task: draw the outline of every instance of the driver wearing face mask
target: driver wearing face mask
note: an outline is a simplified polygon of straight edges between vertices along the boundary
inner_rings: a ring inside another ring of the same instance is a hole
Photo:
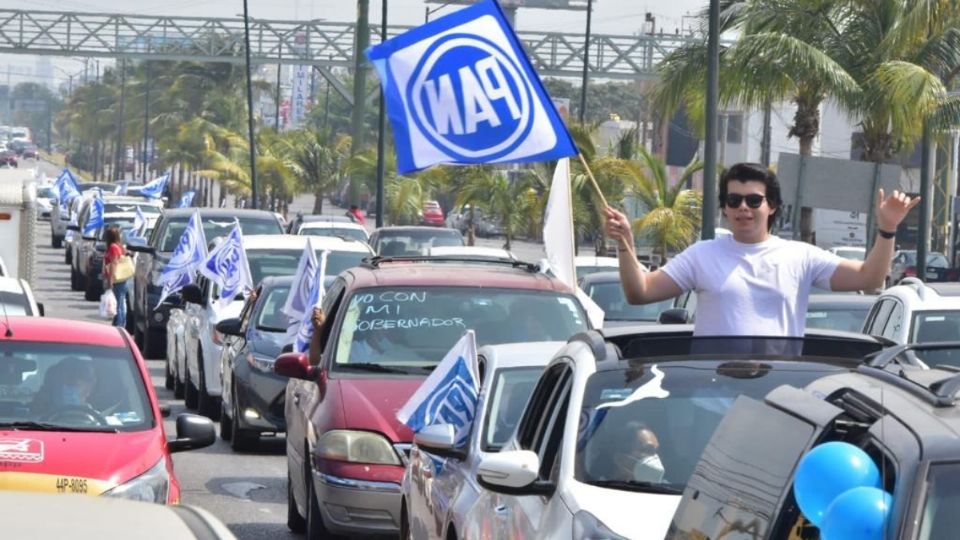
[[[90,362],[76,358],[66,358],[48,369],[42,385],[34,399],[33,408],[43,416],[53,414],[66,408],[86,408],[90,407],[88,400],[96,382],[95,372]]]
[[[659,442],[655,433],[644,425],[636,423],[630,423],[625,431],[627,434],[624,449],[614,455],[613,461],[615,465],[620,479],[646,483],[662,483],[665,471],[658,454],[659,448]]]

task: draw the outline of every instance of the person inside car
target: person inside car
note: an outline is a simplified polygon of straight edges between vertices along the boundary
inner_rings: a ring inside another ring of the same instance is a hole
[[[79,358],[69,357],[62,360],[48,369],[44,377],[43,383],[33,399],[32,408],[42,418],[54,417],[72,409],[88,409],[95,413],[89,402],[90,397],[96,384],[96,375],[91,362]]]
[[[613,459],[617,480],[657,484],[662,482],[665,472],[664,467],[659,457],[659,441],[655,433],[643,424],[638,422],[629,422],[620,441],[622,445],[618,452],[614,454]]]

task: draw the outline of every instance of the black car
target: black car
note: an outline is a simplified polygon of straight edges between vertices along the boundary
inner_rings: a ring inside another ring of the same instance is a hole
[[[177,245],[193,213],[199,210],[205,236],[208,241],[220,236],[224,236],[239,222],[243,235],[272,234],[283,234],[282,225],[276,214],[263,210],[249,210],[202,208],[168,209],[160,217],[149,239],[144,243],[128,244],[128,250],[138,253],[131,300],[132,312],[128,314],[128,320],[138,345],[147,358],[162,358],[166,348],[166,327],[168,308],[164,306],[157,306],[163,289],[156,281]]]
[[[674,304],[674,299],[640,305],[632,305],[628,303],[623,290],[618,272],[598,272],[584,276],[580,282],[580,288],[596,303],[604,310],[604,327],[620,326],[640,324],[653,324],[657,322],[661,312],[671,308]]]
[[[455,229],[423,226],[390,226],[377,229],[372,233],[368,242],[377,254],[384,257],[395,256],[411,256],[428,255],[430,247],[451,246],[464,246],[465,242],[461,233]]]
[[[220,417],[221,437],[230,442],[233,450],[246,450],[255,445],[261,433],[280,433],[285,431],[284,404],[287,379],[273,372],[275,358],[282,352],[288,325],[288,316],[281,311],[294,281],[291,276],[264,278],[255,295],[248,300],[238,318],[226,319],[217,324],[217,331],[226,336],[221,357],[222,395],[222,409]]]
[[[892,496],[884,539],[956,539],[960,518],[955,502],[960,499],[960,410],[956,409],[960,380],[960,342],[935,344],[905,345],[887,349],[853,372],[823,377],[803,386],[783,385],[760,399],[740,397],[720,423],[704,451],[686,487],[667,539],[720,538],[723,531],[749,532],[751,538],[820,538],[820,531],[802,515],[793,490],[801,460],[810,450],[826,442],[844,442],[856,447],[872,460],[880,477],[879,488]],[[932,369],[914,365],[918,359],[929,365],[944,364],[942,368]]]

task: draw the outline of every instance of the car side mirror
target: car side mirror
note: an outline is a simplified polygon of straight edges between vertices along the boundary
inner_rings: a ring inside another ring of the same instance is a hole
[[[274,364],[274,372],[281,376],[304,380],[311,380],[315,378],[315,372],[313,367],[309,363],[309,359],[306,354],[297,352],[290,352],[279,355]]]
[[[658,324],[688,324],[690,321],[690,314],[686,309],[680,308],[671,308],[661,312],[658,317]]]
[[[202,306],[204,302],[201,289],[198,285],[192,283],[184,286],[181,290],[181,296],[184,302],[196,304]]]
[[[511,495],[549,495],[555,491],[555,487],[552,483],[538,480],[540,464],[538,455],[534,452],[527,450],[511,450],[488,455],[483,458],[478,466],[477,479],[481,486],[494,492]]]
[[[168,448],[171,453],[202,448],[212,445],[215,441],[216,436],[213,422],[208,418],[199,415],[189,414],[182,414],[177,417],[176,424],[176,431],[177,435],[176,439],[167,442]]]
[[[466,456],[464,451],[456,447],[455,434],[455,430],[453,424],[432,424],[425,427],[415,434],[414,438],[414,442],[418,447],[427,452],[441,457],[450,458],[462,459]]]
[[[37,302],[37,305],[38,315],[42,317],[45,316],[45,307],[43,303],[41,302]]]
[[[225,335],[234,336],[242,336],[241,325],[242,327],[242,321],[238,318],[228,318],[217,323],[215,327],[217,332]]]

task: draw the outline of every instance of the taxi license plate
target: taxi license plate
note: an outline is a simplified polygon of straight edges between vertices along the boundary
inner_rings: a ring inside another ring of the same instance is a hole
[[[88,481],[86,478],[64,477],[57,477],[55,480],[56,489],[57,493],[76,494],[88,494]]]

